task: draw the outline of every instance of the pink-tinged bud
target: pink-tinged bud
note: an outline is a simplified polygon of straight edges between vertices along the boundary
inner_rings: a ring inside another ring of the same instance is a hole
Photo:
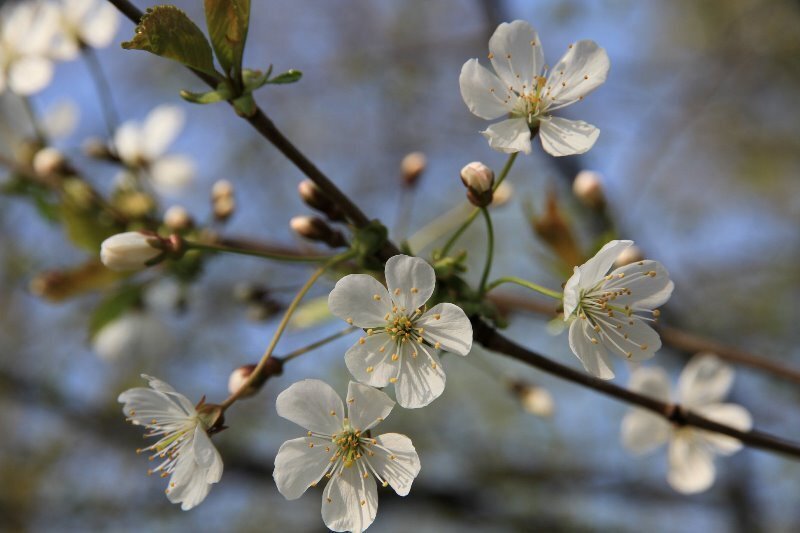
[[[468,188],[467,197],[471,203],[479,207],[485,207],[492,203],[493,195],[494,173],[489,167],[480,162],[472,162],[462,168],[460,174],[462,182]]]
[[[332,221],[344,221],[345,217],[341,211],[319,187],[313,182],[307,179],[300,182],[298,186],[298,192],[303,202],[310,207],[324,214]]]
[[[257,366],[254,364],[247,364],[235,369],[229,376],[228,387],[228,392],[232,394],[236,393],[247,381],[249,377]],[[248,397],[257,393],[258,388],[251,385],[244,390],[242,392],[239,397]]]
[[[404,184],[409,187],[414,186],[427,167],[427,159],[424,153],[418,151],[409,153],[402,159],[400,167],[401,171],[401,178]]]
[[[577,199],[586,206],[594,209],[598,209],[603,207],[605,203],[605,196],[602,181],[602,175],[595,171],[583,170],[576,177],[573,183],[573,192]]]
[[[174,205],[167,209],[164,215],[164,223],[171,231],[184,231],[193,227],[193,220],[191,216],[185,208],[178,205]]]
[[[33,159],[33,166],[34,170],[38,175],[47,176],[60,173],[66,169],[66,161],[62,153],[58,150],[52,147],[46,147],[37,151]]]
[[[617,268],[633,263],[644,260],[643,252],[637,246],[633,245],[624,249],[618,256],[614,263],[614,267]]]
[[[108,238],[101,244],[101,260],[106,267],[115,271],[130,271],[145,268],[148,263],[164,253],[164,248],[159,248],[161,241],[159,237],[138,232],[124,232]]]
[[[333,248],[345,246],[347,243],[341,232],[333,229],[321,218],[308,216],[296,216],[291,219],[290,226],[294,232],[304,238],[314,241],[322,242]]]

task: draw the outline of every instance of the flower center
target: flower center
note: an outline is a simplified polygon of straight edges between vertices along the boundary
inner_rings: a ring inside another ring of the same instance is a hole
[[[353,429],[348,419],[344,418],[343,431],[332,436],[332,441],[338,448],[333,458],[341,458],[344,467],[349,468],[353,466],[362,456],[363,446],[369,443],[368,437],[369,432],[363,433],[359,430]]]
[[[531,126],[535,126],[536,117],[545,111],[547,105],[545,100],[542,96],[542,91],[546,83],[546,78],[543,76],[536,76],[531,87],[523,85],[521,93],[517,93],[517,101],[511,114],[515,117],[525,118]]]

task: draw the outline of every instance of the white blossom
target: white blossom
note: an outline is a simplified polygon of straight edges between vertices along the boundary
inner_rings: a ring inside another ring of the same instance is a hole
[[[461,308],[451,303],[440,303],[428,310],[425,304],[433,293],[435,284],[435,270],[421,258],[397,255],[388,260],[384,269],[388,289],[370,275],[352,274],[340,279],[329,296],[328,304],[332,313],[350,324],[366,330],[364,336],[346,352],[345,361],[352,375],[360,382],[380,389],[394,383],[397,402],[404,408],[416,408],[426,406],[441,395],[445,386],[445,374],[436,352],[440,350],[466,355],[472,347],[472,328],[469,320]]]
[[[127,271],[145,268],[148,262],[164,252],[153,245],[153,241],[158,241],[157,237],[133,231],[114,235],[104,240],[101,246],[101,260],[107,268],[117,271]]]
[[[622,251],[631,246],[634,242],[614,240],[606,244],[595,256],[580,267],[575,267],[573,276],[566,282],[563,295],[564,321],[571,321],[569,332],[569,345],[575,355],[579,358],[587,372],[602,379],[613,379],[609,354],[614,354],[632,361],[641,361],[652,357],[661,346],[659,335],[645,322],[654,320],[660,313],[655,308],[666,302],[671,295],[674,285],[664,267],[656,261],[643,260],[618,268],[606,274]]]
[[[376,481],[385,487],[390,486],[400,496],[406,496],[420,470],[420,461],[411,440],[404,435],[393,433],[378,435],[373,434],[374,427],[388,416],[395,403],[384,393],[366,385],[350,382],[346,399],[347,406],[346,417],[343,403],[333,388],[323,381],[308,379],[293,384],[277,397],[276,406],[278,414],[308,430],[307,436],[287,441],[280,448],[275,460],[274,479],[281,494],[289,500],[297,499],[310,487],[314,487],[324,476],[329,480],[322,494],[322,517],[327,527],[335,531],[351,531],[359,533],[369,527],[375,519],[378,503]]]
[[[141,376],[148,381],[151,388],[133,388],[121,393],[117,401],[124,403],[123,412],[133,424],[144,426],[148,431],[144,437],[159,437],[157,442],[143,449],[138,449],[136,453],[149,452],[151,461],[161,462],[147,473],[159,473],[162,478],[170,477],[166,494],[171,503],[181,503],[182,510],[189,510],[203,501],[209,492],[212,484],[220,480],[223,470],[223,465],[220,455],[210,440],[208,431],[216,420],[218,410],[197,408],[183,395],[164,382],[146,375]]]
[[[144,170],[150,177],[155,188],[161,193],[168,194],[178,191],[190,182],[194,174],[194,164],[189,158],[179,155],[167,155],[166,151],[183,128],[185,117],[181,108],[169,105],[162,105],[152,109],[143,122],[127,121],[118,128],[114,137],[114,143],[118,155],[123,162],[130,167]]]
[[[622,442],[627,449],[637,454],[644,454],[653,451],[665,443],[669,444],[669,469],[667,480],[676,491],[687,494],[702,492],[712,485],[715,477],[714,454],[731,455],[741,448],[741,442],[728,436],[688,426],[674,426],[661,417],[639,408],[630,411],[623,419],[621,431]],[[711,354],[699,354],[688,363],[681,374],[673,398],[680,406],[711,420],[744,431],[751,430],[752,420],[748,411],[739,405],[722,402],[731,387],[734,376],[733,369]],[[665,402],[670,402],[670,389],[668,377],[662,369],[657,368],[638,368],[631,376],[630,389]]]
[[[544,150],[556,157],[584,153],[593,146],[599,135],[599,129],[585,122],[551,116],[552,112],[579,101],[605,81],[610,64],[606,51],[592,41],[582,40],[570,45],[566,53],[548,73],[541,44],[537,32],[525,21],[517,20],[510,23],[500,24],[489,41],[489,56],[494,73],[479,64],[478,59],[471,59],[463,65],[459,80],[462,97],[471,112],[481,118],[493,120],[503,116],[507,118],[490,126],[483,133],[492,148],[505,153],[531,152],[531,135],[537,128]]]
[[[61,0],[58,7],[63,38],[63,54],[67,57],[77,57],[81,45],[87,45],[96,48],[102,48],[109,45],[115,36],[119,22],[119,15],[116,7],[105,0]]]
[[[59,35],[58,10],[54,4],[48,2],[30,1],[18,3],[8,3],[0,11],[0,94],[8,87],[14,93],[27,96],[38,92],[46,87],[52,79],[54,69],[52,54],[54,45]]]
[[[152,313],[145,310],[132,310],[103,326],[92,339],[92,348],[98,356],[107,361],[132,360],[147,357],[155,358],[160,355],[166,355],[173,343],[173,339],[163,320]]]

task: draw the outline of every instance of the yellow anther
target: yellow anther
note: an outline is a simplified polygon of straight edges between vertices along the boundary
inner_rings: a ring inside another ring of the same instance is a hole
[[[385,352],[385,346],[381,346],[378,351],[382,353]]]
[[[386,488],[389,484],[387,481],[383,481],[382,486],[382,487]]]
[[[310,430],[309,432],[308,430],[307,434],[310,438],[312,436],[312,432]]]
[[[328,503],[332,503],[332,499],[328,497],[326,497],[327,504]]]
[[[506,55],[507,59],[511,59],[511,57],[512,57],[510,53],[509,53]]]
[[[396,456],[392,455],[390,455],[389,458],[391,460],[395,460],[396,458]]]
[[[365,500],[361,500],[360,504],[362,505],[360,506],[364,506],[366,503],[366,501]]]
[[[661,313],[660,310],[656,309],[652,311],[653,316],[657,318],[658,317],[659,317]]]
[[[647,344],[641,344],[640,347],[641,350],[647,350],[648,346]]]
[[[346,321],[349,325],[353,325],[354,322],[352,318],[348,317],[347,319],[346,317]]]
[[[400,295],[401,294],[401,290],[400,288],[396,288],[394,291],[395,296],[396,295]]]
[[[369,475],[367,472],[363,472],[365,473],[361,476],[365,479],[366,479],[370,476]]]
[[[584,75],[584,80],[588,80],[589,78],[589,76],[588,75]]]
[[[654,277],[656,276],[656,272],[654,271],[648,271],[646,275],[650,277]]]
[[[379,301],[381,300],[381,296],[377,294],[376,294],[372,296],[375,301]]]
[[[441,314],[435,314],[434,317],[435,320],[440,320],[441,318]]]
[[[371,328],[366,331],[367,336],[371,336],[374,332]]]
[[[395,383],[399,380],[395,377],[393,377],[389,379],[389,382],[391,383]]]
[[[365,338],[361,337],[360,339],[359,337],[358,343],[362,345],[365,344]]]
[[[335,410],[331,410],[329,414],[332,416],[335,416],[336,414]]]
[[[616,277],[620,278],[620,279],[625,277],[625,273],[623,272],[616,275],[618,276]]]
[[[410,290],[411,293],[415,294],[419,292],[419,289],[415,287],[412,287]]]
[[[412,358],[417,358],[418,354],[418,352],[417,351],[413,351],[412,354]]]
[[[392,354],[391,359],[392,361],[396,361],[400,358],[399,357],[397,353],[393,353],[395,354]]]
[[[598,344],[599,341],[595,338],[591,338],[591,342],[594,344]]]
[[[437,364],[435,362],[431,363],[431,369],[436,369],[437,368]]]
[[[627,358],[631,358],[633,354],[631,354],[633,353],[629,351],[625,353]]]
[[[493,53],[489,53],[487,57],[489,58],[487,59],[491,59],[490,60],[494,58],[494,54]]]
[[[309,448],[313,448],[314,447],[314,443],[309,442],[308,445]]]
[[[438,350],[439,348],[440,350],[441,344],[441,343],[437,341],[434,345],[434,348]]]
[[[366,372],[368,373],[372,373],[374,371],[374,367],[373,366],[369,366],[366,368]]]

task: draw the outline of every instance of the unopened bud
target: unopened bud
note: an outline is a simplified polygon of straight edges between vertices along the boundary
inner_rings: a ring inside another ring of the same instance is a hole
[[[144,268],[154,260],[164,253],[166,247],[164,240],[157,236],[138,232],[125,232],[108,237],[101,245],[101,260],[106,267],[115,271],[130,271]]]
[[[234,193],[234,188],[231,182],[225,179],[216,181],[213,185],[211,195],[212,200],[216,200],[223,197],[232,197]]]
[[[54,147],[46,147],[37,151],[33,159],[33,166],[34,170],[38,175],[47,176],[61,173],[67,169],[66,161],[62,153]]]
[[[106,142],[101,139],[94,137],[85,140],[82,145],[82,149],[85,155],[92,158],[102,160],[114,160],[116,158],[109,148]]]
[[[239,367],[230,374],[228,384],[228,392],[232,394],[236,393],[246,383],[256,366],[255,364],[248,364]],[[242,398],[251,396],[257,393],[258,388],[251,385],[249,386],[240,393],[239,397]]]
[[[632,263],[644,260],[643,252],[637,246],[633,245],[624,249],[618,256],[614,263],[614,267],[618,268]]]
[[[552,416],[555,405],[552,395],[543,387],[533,385],[520,381],[515,381],[510,385],[513,392],[517,397],[525,411],[531,414],[544,418]]]
[[[341,232],[333,229],[321,218],[308,216],[296,216],[291,219],[290,223],[290,227],[300,236],[313,241],[323,242],[333,248],[345,246],[347,243]]]
[[[193,225],[192,217],[184,207],[178,205],[174,205],[167,209],[164,215],[164,223],[171,231],[184,231],[191,228]]]
[[[488,167],[480,162],[472,162],[462,168],[460,174],[462,182],[468,189],[467,196],[470,202],[477,207],[485,207],[492,203],[494,179],[494,172]]]
[[[223,222],[230,218],[236,210],[236,202],[234,196],[223,196],[214,200],[212,208],[215,220]]]
[[[427,167],[427,159],[424,153],[417,151],[408,154],[402,159],[400,167],[401,169],[401,178],[404,184],[409,187],[414,186]]]
[[[510,200],[514,193],[513,186],[507,181],[503,181],[494,191],[491,206],[494,207],[499,207],[505,204]]]
[[[561,260],[564,266],[570,269],[575,265],[583,263],[583,257],[575,239],[570,224],[561,211],[555,191],[548,190],[544,213],[540,216],[535,216],[531,219],[535,234],[547,244]]]
[[[344,221],[345,217],[341,211],[319,187],[315,183],[310,180],[302,180],[298,186],[298,193],[302,200],[310,207],[324,214],[332,221]]]
[[[601,174],[595,171],[583,170],[575,177],[573,184],[573,192],[577,199],[586,206],[594,209],[598,209],[603,207],[605,203],[605,197]]]

